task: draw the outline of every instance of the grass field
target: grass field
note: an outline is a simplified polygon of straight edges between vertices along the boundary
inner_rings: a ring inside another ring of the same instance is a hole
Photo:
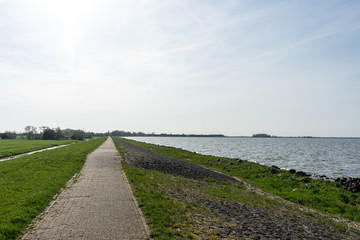
[[[33,151],[46,148],[60,145],[67,144],[74,142],[74,140],[25,140],[16,139],[12,140],[0,140],[0,158],[6,157],[14,155]]]
[[[87,155],[93,151],[105,141],[105,138],[99,138],[90,141],[82,142],[61,148],[21,157],[10,161],[0,162],[0,239],[13,239],[22,232],[27,226],[50,202],[55,194],[59,193],[66,183],[75,173],[79,172],[82,167]]]
[[[238,161],[234,159],[211,156],[207,156],[176,148],[166,147],[123,139],[134,144],[160,154],[181,160],[195,163],[239,178],[247,181],[257,186],[264,191],[281,197],[285,199],[314,209],[324,213],[342,217],[353,221],[360,222],[360,194],[347,191],[341,185],[329,181],[317,180],[307,177],[299,177],[284,171],[280,170],[275,174],[270,173],[270,167],[247,161]]]

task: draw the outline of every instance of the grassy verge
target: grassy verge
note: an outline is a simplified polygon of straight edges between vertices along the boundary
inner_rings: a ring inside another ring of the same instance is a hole
[[[198,154],[188,151],[176,148],[160,146],[156,145],[143,143],[124,139],[127,141],[157,153],[177,159],[195,163],[245,180],[257,186],[264,191],[274,194],[288,200],[314,209],[324,213],[339,216],[353,221],[360,222],[360,194],[356,193],[352,193],[344,189],[338,183],[334,183],[329,181],[317,180],[306,177],[296,176],[285,171],[279,170],[274,174],[270,173],[270,167],[246,161],[239,161],[235,159],[215,157]]]
[[[0,163],[0,239],[14,239],[40,212],[44,210],[55,194],[59,193],[69,179],[82,168],[87,155],[97,148],[100,144],[104,142],[106,138],[101,138],[93,140],[79,143],[62,148],[43,152]]]
[[[29,152],[46,148],[56,146],[67,144],[74,142],[74,140],[21,140],[16,139],[12,140],[0,140],[0,158],[1,158],[18,154]]]

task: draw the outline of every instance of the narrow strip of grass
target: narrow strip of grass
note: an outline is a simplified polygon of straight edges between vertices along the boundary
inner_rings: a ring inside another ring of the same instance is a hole
[[[275,175],[269,172],[271,168],[266,166],[251,162],[234,159],[203,155],[180,149],[171,147],[167,147],[144,143],[126,139],[122,139],[134,144],[162,155],[185,161],[192,162],[245,180],[257,186],[264,191],[274,194],[288,200],[314,209],[324,213],[339,216],[353,221],[360,222],[360,194],[351,192],[344,189],[341,185],[329,181],[317,180],[307,177],[302,177],[280,170]]]
[[[34,154],[9,161],[0,162],[0,239],[12,239],[19,235],[26,227],[49,203],[53,198],[54,195],[60,192],[70,178],[81,169],[85,161],[87,155],[93,151],[105,141],[105,138],[99,138],[94,140],[83,142],[57,149]]]
[[[51,147],[56,146],[67,144],[74,142],[76,141],[72,140],[26,140],[14,139],[12,140],[0,140],[0,158],[2,158],[19,154],[38,150]]]

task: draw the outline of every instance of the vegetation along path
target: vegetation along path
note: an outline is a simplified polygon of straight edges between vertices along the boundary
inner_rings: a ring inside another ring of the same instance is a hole
[[[127,180],[121,168],[120,162],[120,158],[112,140],[108,138],[105,143],[92,153],[88,157],[84,166],[78,177],[61,193],[45,212],[38,222],[36,222],[29,232],[24,235],[22,239],[147,239],[149,232],[133,195]]]

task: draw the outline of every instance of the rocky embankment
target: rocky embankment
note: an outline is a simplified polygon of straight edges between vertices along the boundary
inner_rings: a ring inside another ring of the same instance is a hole
[[[324,175],[311,174],[300,171],[296,171],[295,169],[290,169],[289,172],[298,176],[311,176],[317,178],[319,178],[325,180],[333,181],[341,184],[345,189],[354,193],[360,193],[360,178],[343,177],[334,179],[328,177]],[[274,166],[272,166],[271,173],[275,174],[279,168],[280,167]]]
[[[180,201],[189,201],[207,210],[208,214],[194,214],[193,230],[201,233],[197,235],[199,239],[322,239],[326,240],[337,239],[360,239],[360,233],[339,230],[334,226],[328,224],[320,223],[316,217],[306,214],[294,208],[280,205],[279,209],[271,209],[260,206],[251,205],[223,198],[210,198],[202,196],[199,192],[182,189],[167,189],[167,195]],[[233,180],[232,177],[199,166],[195,164],[188,163],[160,155],[123,141],[120,139],[115,139],[125,150],[125,157],[128,164],[138,167],[147,169],[158,170],[165,173],[179,175],[190,178],[200,179],[205,178],[214,178],[228,180]]]
[[[126,159],[130,164],[134,166],[139,167],[146,169],[157,170],[166,173],[184,176],[185,177],[199,179],[209,178],[213,178],[236,181],[233,177],[207,169],[195,164],[181,161],[175,159],[160,155],[150,151],[126,142],[122,141],[119,139],[114,139],[117,141],[126,149]]]
[[[344,186],[344,188],[354,193],[360,193],[360,178],[342,177],[343,178],[338,178],[334,181],[337,182]]]

